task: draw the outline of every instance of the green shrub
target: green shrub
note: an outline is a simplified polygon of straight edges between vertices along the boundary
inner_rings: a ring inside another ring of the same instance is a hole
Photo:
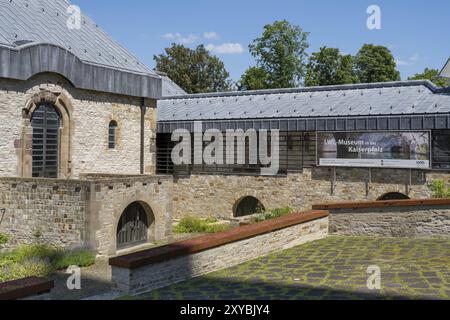
[[[51,246],[45,245],[22,245],[14,250],[7,254],[13,261],[19,263],[24,261],[24,260],[32,258],[47,259],[51,260],[57,256],[62,250]]]
[[[9,236],[7,234],[1,233],[0,234],[0,248],[2,248],[9,240]]]
[[[228,225],[224,224],[210,224],[205,227],[205,233],[217,233],[224,232],[230,229],[230,228]]]
[[[53,259],[52,262],[53,267],[57,270],[62,270],[68,268],[69,266],[73,266],[86,267],[93,265],[96,261],[96,255],[93,251],[86,249],[73,249],[75,250],[66,251],[62,252]]]
[[[179,234],[190,233],[213,233],[222,232],[228,230],[229,228],[227,225],[217,224],[218,220],[214,218],[202,219],[187,216],[183,218],[178,225],[174,227],[174,232]]]
[[[432,182],[431,187],[430,187],[433,192],[433,197],[436,198],[450,198],[450,187],[446,184],[444,180],[436,180]]]
[[[11,251],[6,253],[0,254],[0,268],[6,266],[17,263],[21,263],[28,259],[34,258],[51,260],[52,259],[59,254],[59,250],[53,247],[48,246],[36,245],[23,245]]]
[[[19,263],[13,263],[8,265],[0,270],[0,282],[10,281],[35,276],[33,277],[37,277],[48,278],[53,271],[53,269],[48,259],[33,258],[29,258],[24,260]]]

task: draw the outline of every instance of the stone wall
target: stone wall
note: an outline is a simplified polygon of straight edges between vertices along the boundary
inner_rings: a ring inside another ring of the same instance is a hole
[[[19,81],[0,79],[0,120],[2,131],[0,138],[0,177],[31,177],[31,130],[30,119],[34,106],[41,101],[48,101],[55,105],[62,118],[60,134],[60,179],[76,179],[83,173],[97,173],[140,174],[140,132],[141,102],[140,98],[123,96],[75,89],[64,77],[53,74],[40,74],[27,81]],[[145,173],[154,173],[155,159],[156,101],[146,99],[145,103],[148,108],[145,118]],[[117,145],[115,149],[108,149],[108,127],[111,120],[118,122],[117,139]]]
[[[139,202],[147,212],[150,221],[155,220],[149,231],[149,242],[154,243],[169,238],[172,233],[172,193],[173,183],[171,177],[153,176],[145,176],[141,177],[120,177],[91,181],[91,190],[89,224],[89,243],[93,244],[99,253],[111,256],[116,255],[116,235],[118,223],[121,216],[125,209],[133,202]]]
[[[282,177],[241,176],[193,175],[187,178],[176,179],[174,186],[174,216],[178,218],[188,215],[194,215],[204,217],[213,216],[232,218],[234,208],[240,200],[247,196],[252,196],[258,199],[266,209],[271,209],[289,206],[298,211],[309,210],[313,204],[322,201],[355,200],[375,200],[387,193],[396,192],[408,195],[412,198],[429,198],[433,195],[428,184],[435,179],[444,179],[448,181],[450,177],[450,173],[431,171],[412,171],[412,177],[410,182],[409,170],[389,169],[372,169],[369,183],[369,169],[357,169],[337,168],[334,188],[332,183],[334,174],[332,169],[324,168],[307,168],[302,172],[289,174]]]
[[[0,226],[0,231],[10,236],[9,248],[22,244],[29,244],[39,242],[64,247],[73,247],[88,246],[95,250],[101,255],[116,255],[116,234],[119,220],[127,206],[134,202],[139,202],[144,208],[154,223],[149,228],[149,242],[154,242],[171,237],[172,209],[172,177],[155,176],[127,177],[120,176],[93,180],[60,180],[42,179],[0,178],[0,210],[4,208],[5,214]]]
[[[373,236],[396,237],[410,237],[414,238],[421,237],[450,237],[450,200],[432,200],[423,201],[411,200],[400,201],[364,202],[339,203],[313,206],[313,208],[330,210],[330,233],[339,235],[352,236]]]
[[[134,295],[143,293],[191,278],[236,265],[270,254],[271,252],[283,250],[326,237],[328,233],[328,212],[311,212],[305,214],[295,215],[233,230],[229,232],[192,240],[188,242],[174,244],[164,248],[150,250],[127,256],[115,258],[110,260],[112,267],[112,279],[114,288],[126,294]],[[297,221],[281,228],[279,224],[283,220]],[[270,233],[266,227],[271,225],[275,226]],[[257,230],[249,237],[249,229]],[[180,252],[191,252],[180,256]],[[259,227],[265,231],[258,232]]]
[[[0,178],[0,209],[4,209],[4,216],[0,226],[0,232],[6,232],[10,237],[9,247],[14,247],[21,244],[27,244],[40,242],[52,245],[67,247],[84,245],[86,237],[86,218],[88,210],[89,188],[87,182],[77,181],[61,181],[41,179],[28,179]]]

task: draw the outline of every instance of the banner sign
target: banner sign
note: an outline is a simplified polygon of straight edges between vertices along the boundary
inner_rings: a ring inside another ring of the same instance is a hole
[[[344,167],[375,167],[398,168],[425,169],[430,168],[431,161],[430,146],[430,132],[319,132],[317,135],[317,162],[319,166]]]

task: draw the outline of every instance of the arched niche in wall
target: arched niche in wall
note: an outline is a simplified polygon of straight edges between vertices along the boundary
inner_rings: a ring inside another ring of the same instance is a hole
[[[261,201],[256,198],[252,196],[246,196],[237,201],[233,209],[234,217],[238,218],[239,217],[243,217],[266,211]]]
[[[398,200],[409,200],[410,198],[410,197],[402,193],[398,192],[390,192],[384,194],[377,199],[377,201],[381,201]]]

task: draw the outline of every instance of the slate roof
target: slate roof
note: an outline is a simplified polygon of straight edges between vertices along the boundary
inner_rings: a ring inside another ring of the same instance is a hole
[[[441,71],[440,74],[441,77],[449,78],[450,80],[450,58],[449,58],[446,64]]]
[[[17,41],[30,41],[36,43],[49,43],[57,45],[75,54],[79,59],[90,63],[138,73],[150,74],[155,75],[155,73],[142,63],[131,53],[111,38],[93,21],[82,13],[81,26],[79,30],[70,30],[67,26],[67,21],[71,15],[66,12],[71,3],[66,0],[0,0],[0,45],[18,48]]]
[[[84,14],[81,15],[81,29],[68,29],[67,20],[73,15],[67,12],[71,2],[64,0],[0,0],[0,77],[21,80],[26,80],[36,74],[44,72],[51,72],[58,73],[66,77],[74,86],[79,88],[134,96],[156,98],[161,97],[162,87],[162,79],[122,46],[107,35],[97,24]]]
[[[168,75],[162,72],[156,71],[156,72],[162,79],[162,97],[166,97],[183,96],[188,94],[179,86],[168,77]]]
[[[320,87],[259,91],[235,92],[189,95],[166,98],[158,102],[158,121],[181,121],[224,120],[286,118],[304,118],[382,115],[425,114],[437,114],[450,113],[450,94],[439,89],[428,81],[405,81],[397,82]]]

